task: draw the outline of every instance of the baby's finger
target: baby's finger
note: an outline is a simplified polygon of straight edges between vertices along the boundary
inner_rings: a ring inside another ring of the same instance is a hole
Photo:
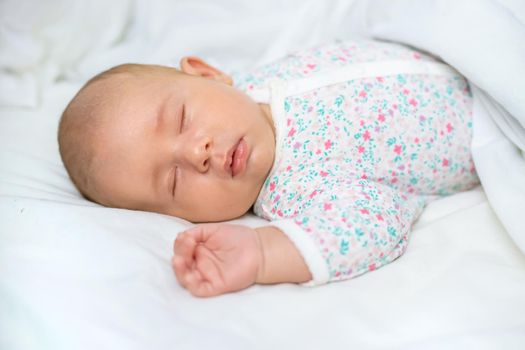
[[[205,224],[200,224],[193,227],[185,231],[188,235],[190,235],[199,243],[203,243],[207,241],[221,226],[221,224],[213,223],[209,223]]]
[[[202,277],[198,271],[194,270],[193,270],[184,275],[184,282],[187,289],[193,294],[196,289],[198,289],[199,286],[202,282]]]
[[[186,232],[182,232],[184,233],[179,234],[176,239],[174,245],[174,254],[183,258],[185,263],[188,268],[192,267],[194,260],[194,253],[197,243],[194,238],[190,235],[186,234]]]
[[[195,250],[195,254],[196,268],[201,274],[203,279],[211,283],[212,286],[222,286],[224,283],[224,278],[222,274],[221,266],[219,266],[220,263],[213,253],[205,247],[201,245],[198,245]]]
[[[175,256],[172,259],[172,266],[176,277],[178,282],[185,288],[187,288],[184,276],[189,273],[189,271],[182,257],[177,255],[173,255]]]
[[[185,281],[188,287],[186,287],[194,296],[201,297],[208,297],[213,296],[218,294],[213,286],[213,284],[203,278],[202,274],[197,270],[185,276]]]

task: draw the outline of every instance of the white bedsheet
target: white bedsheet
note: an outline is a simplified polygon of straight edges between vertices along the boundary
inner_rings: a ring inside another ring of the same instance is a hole
[[[353,280],[312,288],[293,285],[255,286],[241,292],[208,299],[194,298],[177,284],[170,267],[171,247],[176,233],[190,224],[182,220],[157,214],[105,208],[82,199],[71,184],[61,164],[56,142],[56,127],[61,110],[87,77],[108,66],[127,61],[175,64],[183,53],[198,54],[231,72],[276,58],[296,48],[349,36],[347,19],[352,9],[351,1],[268,1],[255,3],[238,1],[117,1],[113,2],[31,1],[9,1],[0,2],[0,179],[0,349],[318,349],[523,349],[525,345],[525,258],[500,223],[481,188],[439,200],[426,209],[414,229],[407,252],[394,263]],[[238,221],[257,226],[265,222],[249,214]]]

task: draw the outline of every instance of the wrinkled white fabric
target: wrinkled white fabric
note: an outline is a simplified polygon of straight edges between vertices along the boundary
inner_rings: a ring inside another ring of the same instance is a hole
[[[522,216],[525,211],[525,119],[525,14],[525,2],[517,0],[488,0],[466,1],[440,0],[378,0],[374,1],[360,0],[355,3],[355,11],[352,16],[352,29],[361,35],[400,42],[425,50],[440,57],[463,74],[472,83],[476,107],[474,118],[473,154],[480,179],[492,206],[508,232],[525,254],[525,223]]]

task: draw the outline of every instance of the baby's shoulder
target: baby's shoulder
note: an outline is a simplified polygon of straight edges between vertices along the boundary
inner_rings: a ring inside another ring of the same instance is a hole
[[[437,61],[434,57],[409,47],[398,44],[373,40],[356,39],[354,40],[337,41],[330,43],[292,52],[282,58],[243,73],[234,74],[235,85],[244,91],[266,87],[270,81],[281,80],[288,81],[298,79],[308,78],[322,72],[333,70],[357,63],[399,60],[418,61]]]

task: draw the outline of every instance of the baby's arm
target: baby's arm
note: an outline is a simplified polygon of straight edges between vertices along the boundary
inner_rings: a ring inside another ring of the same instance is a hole
[[[256,282],[262,284],[285,283],[289,282],[296,283],[300,283],[310,281],[312,277],[310,272],[302,256],[295,246],[283,232],[274,226],[267,226],[256,229],[260,239],[263,260],[260,266],[259,273]]]
[[[407,196],[387,186],[362,180],[357,183],[349,183],[341,196],[328,192],[323,193],[311,207],[293,218],[272,221],[271,226],[255,229],[244,226],[223,224],[200,225],[179,235],[175,243],[174,269],[181,284],[197,296],[210,296],[239,290],[256,283],[310,282],[317,284],[355,277],[368,271],[374,270],[392,261],[401,255],[406,247],[411,224],[425,204],[419,197]]]
[[[265,284],[291,282],[305,282],[311,280],[311,275],[302,257],[293,244],[279,229],[270,226],[254,229],[246,226],[226,224],[207,224],[197,226],[178,235],[174,245],[173,267],[179,283],[189,290],[194,295],[203,297],[216,295],[241,290],[255,283]]]

